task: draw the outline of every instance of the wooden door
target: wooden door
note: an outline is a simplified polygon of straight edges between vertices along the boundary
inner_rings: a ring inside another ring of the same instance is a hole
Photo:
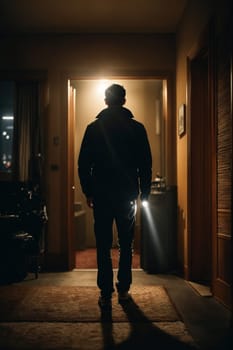
[[[232,226],[232,132],[232,119],[231,115],[232,95],[231,87],[232,51],[230,32],[229,28],[219,36],[218,49],[216,50],[216,40],[212,23],[204,34],[188,61],[188,70],[189,82],[188,86],[189,116],[188,132],[189,144],[188,179],[188,272],[186,277],[191,280],[209,284],[214,297],[231,309],[232,303],[232,238],[231,234]]]
[[[232,227],[232,190],[233,186],[232,181],[232,103],[232,89],[233,79],[232,75],[233,67],[233,53],[232,38],[233,28],[232,13],[229,12],[230,17],[224,23],[218,36],[217,47],[216,84],[216,112],[217,116],[216,120],[217,126],[217,221],[216,238],[214,242],[214,251],[215,261],[213,275],[213,290],[214,296],[228,307],[232,309],[233,297],[233,290],[232,286],[233,276],[233,250]]]
[[[213,151],[212,146],[212,135],[211,110],[209,102],[209,91],[208,76],[209,72],[208,61],[208,51],[204,50],[191,60],[189,65],[190,69],[190,140],[189,187],[189,216],[190,220],[189,233],[189,277],[191,280],[210,285],[212,272],[212,234],[213,230],[212,225],[212,187],[213,179],[211,157]]]

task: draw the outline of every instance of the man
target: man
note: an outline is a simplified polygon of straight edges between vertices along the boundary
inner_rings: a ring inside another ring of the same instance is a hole
[[[152,165],[151,152],[146,131],[143,125],[135,120],[130,110],[124,108],[126,90],[118,84],[113,84],[105,90],[105,102],[107,107],[98,114],[95,121],[87,126],[81,146],[78,162],[78,171],[82,190],[86,197],[88,206],[93,209],[97,256],[97,284],[100,290],[99,304],[100,308],[111,307],[111,298],[114,291],[113,274],[111,255],[112,241],[112,227],[115,220],[118,233],[119,253],[119,264],[116,287],[118,294],[118,299],[120,303],[130,299],[129,291],[132,280],[132,252],[137,198],[140,194],[141,201],[148,198],[151,185],[151,169]]]

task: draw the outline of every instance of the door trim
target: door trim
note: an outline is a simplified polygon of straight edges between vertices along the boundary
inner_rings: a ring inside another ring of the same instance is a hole
[[[71,167],[69,163],[73,158],[71,154],[73,152],[69,149],[68,110],[68,105],[67,82],[70,80],[95,80],[101,78],[95,74],[87,74],[83,76],[78,73],[72,72],[64,72],[61,77],[62,84],[63,108],[62,110],[65,116],[64,121],[65,125],[62,131],[62,142],[65,146],[62,151],[62,163],[64,166],[62,169],[62,179],[63,179],[61,191],[62,201],[62,206],[61,210],[62,214],[62,233],[63,231],[62,243],[65,248],[65,259],[68,270],[72,270],[75,266],[75,252],[71,245],[72,239],[72,225],[73,211],[70,209],[74,207],[71,201],[72,195],[70,195],[70,185],[74,183],[71,177],[73,176],[68,172]],[[130,72],[121,73],[106,74],[104,78],[124,80],[156,79],[165,80],[167,84],[167,94],[164,98],[166,99],[167,103],[166,117],[168,122],[166,126],[165,163],[166,170],[168,173],[168,179],[171,183],[171,185],[176,184],[176,153],[174,156],[174,150],[176,150],[176,129],[175,110],[171,107],[175,105],[175,88],[174,75],[170,72],[157,72],[152,71],[140,73]],[[169,139],[169,145],[167,143]]]
[[[210,162],[208,169],[210,176],[209,180],[210,182],[210,196],[211,203],[210,216],[211,228],[212,232],[211,237],[211,277],[210,286],[212,290],[213,280],[214,282],[214,271],[216,264],[216,242],[217,222],[216,218],[217,208],[216,200],[217,192],[216,183],[217,185],[216,162],[217,157],[216,148],[216,119],[215,96],[216,96],[215,87],[214,38],[213,31],[213,24],[210,23],[195,46],[190,52],[187,58],[187,68],[188,84],[187,89],[188,107],[187,112],[188,116],[187,120],[188,140],[188,194],[187,192],[188,200],[188,265],[185,274],[185,280],[192,280],[195,266],[192,265],[192,211],[192,178],[195,172],[192,167],[191,154],[193,149],[192,130],[191,120],[192,116],[191,93],[191,87],[192,83],[191,78],[191,63],[203,53],[207,54],[208,64],[208,74],[207,78],[208,82],[208,109],[210,117],[210,130],[209,134],[210,142],[209,148]]]

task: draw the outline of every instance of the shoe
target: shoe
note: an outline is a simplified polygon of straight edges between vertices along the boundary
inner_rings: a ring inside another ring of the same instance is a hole
[[[129,292],[127,291],[123,292],[118,292],[118,301],[119,303],[123,303],[127,302],[131,300],[131,296]]]
[[[107,298],[103,296],[100,296],[98,300],[98,304],[101,309],[111,309],[112,307],[112,302],[111,298]]]

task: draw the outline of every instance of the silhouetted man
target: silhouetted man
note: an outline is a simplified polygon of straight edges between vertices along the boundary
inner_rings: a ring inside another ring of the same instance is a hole
[[[119,302],[127,301],[130,297],[128,292],[132,281],[132,254],[136,209],[136,201],[139,195],[141,200],[149,198],[151,183],[151,169],[152,165],[151,152],[145,128],[142,124],[134,120],[131,111],[123,107],[125,103],[125,88],[117,84],[113,84],[105,90],[105,102],[108,107],[98,114],[95,121],[87,126],[81,146],[78,162],[78,171],[82,190],[86,197],[88,206],[93,208],[95,236],[96,240],[98,273],[97,274],[97,284],[101,292],[98,303],[101,308],[111,307],[111,300],[114,289],[111,253],[113,236],[112,231],[113,223],[115,219],[118,234],[119,252],[119,262],[116,287],[118,292],[118,298]]]

